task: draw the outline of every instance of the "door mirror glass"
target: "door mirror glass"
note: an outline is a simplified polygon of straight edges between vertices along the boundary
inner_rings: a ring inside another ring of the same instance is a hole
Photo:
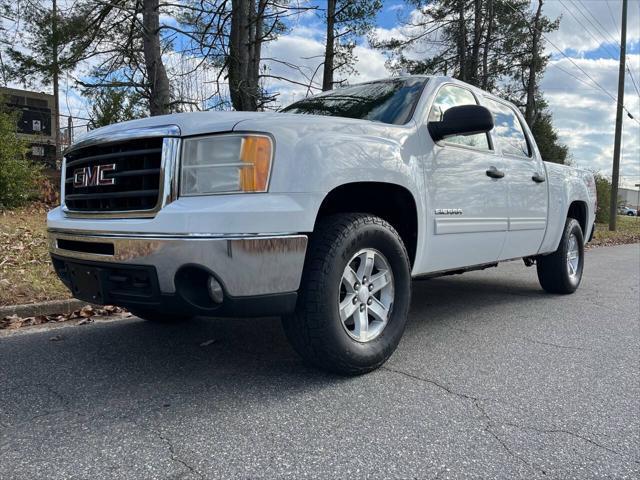
[[[494,121],[493,116],[487,108],[479,105],[461,105],[449,108],[443,113],[441,121],[430,121],[428,124],[428,129],[434,141],[442,140],[446,138],[460,135],[465,136],[470,135],[485,134],[494,128]]]

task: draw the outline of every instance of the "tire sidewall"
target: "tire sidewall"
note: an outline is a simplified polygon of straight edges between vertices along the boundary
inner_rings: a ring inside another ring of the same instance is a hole
[[[326,338],[340,351],[350,357],[349,361],[355,366],[366,367],[383,362],[395,350],[405,329],[410,302],[410,270],[406,250],[395,232],[389,227],[373,223],[368,223],[363,226],[351,230],[336,251],[336,256],[332,259],[325,278],[324,293],[324,315],[327,320],[324,325]],[[386,326],[379,336],[368,342],[359,342],[349,336],[342,323],[338,310],[341,280],[345,267],[357,252],[364,248],[372,248],[384,255],[392,271],[394,283],[394,300],[389,320]]]

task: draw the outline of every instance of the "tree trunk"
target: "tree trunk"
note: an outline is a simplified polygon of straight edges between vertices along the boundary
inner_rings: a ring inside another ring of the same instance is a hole
[[[162,60],[161,51],[159,23],[159,0],[143,0],[143,50],[146,70],[150,92],[149,104],[150,112],[152,116],[169,113],[170,107],[170,86],[165,67]]]
[[[473,42],[471,49],[471,56],[468,68],[468,81],[474,85],[479,86],[480,82],[479,68],[480,64],[480,50],[482,41],[483,27],[482,4],[484,0],[474,0],[474,19]]]
[[[232,0],[232,14],[229,47],[228,70],[231,101],[234,109],[240,111],[254,111],[258,109],[260,97],[259,78],[264,11],[268,0],[259,0],[257,12],[255,0]]]
[[[487,90],[489,86],[488,57],[491,46],[493,31],[494,16],[493,5],[493,0],[487,0],[487,10],[486,17],[488,22],[486,32],[483,51],[482,66],[482,89]]]
[[[539,51],[539,44],[541,36],[541,32],[540,21],[542,12],[543,0],[539,0],[538,7],[534,19],[532,30],[531,62],[529,66],[529,73],[527,85],[527,90],[525,114],[525,119],[528,125],[532,126],[535,120],[536,113],[535,110],[535,101],[537,78],[536,79]]]
[[[466,37],[467,33],[466,31],[465,8],[465,0],[458,0],[458,28],[457,49],[459,69],[459,79],[463,81],[467,81],[467,69],[466,54],[467,46]]]
[[[322,87],[323,91],[331,90],[333,88],[334,78],[335,36],[335,22],[336,0],[327,0],[327,12],[326,17],[327,31],[323,75],[323,83]]]

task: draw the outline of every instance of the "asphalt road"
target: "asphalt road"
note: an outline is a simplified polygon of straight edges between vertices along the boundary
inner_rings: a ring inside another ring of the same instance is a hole
[[[638,478],[640,474],[640,246],[632,245],[589,250],[582,287],[572,296],[553,296],[541,292],[534,271],[515,261],[487,271],[415,283],[410,323],[398,350],[384,368],[360,378],[337,378],[305,367],[286,343],[278,319],[200,320],[178,326],[155,325],[135,319],[0,337],[0,479],[140,478],[564,478]]]

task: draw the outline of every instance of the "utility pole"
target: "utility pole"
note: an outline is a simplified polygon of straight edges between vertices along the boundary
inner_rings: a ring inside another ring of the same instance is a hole
[[[620,156],[621,148],[623,115],[624,93],[625,71],[626,45],[627,4],[627,0],[622,0],[622,20],[621,31],[620,54],[616,119],[615,132],[613,162],[610,208],[610,212],[609,231],[616,231],[619,173]]]

